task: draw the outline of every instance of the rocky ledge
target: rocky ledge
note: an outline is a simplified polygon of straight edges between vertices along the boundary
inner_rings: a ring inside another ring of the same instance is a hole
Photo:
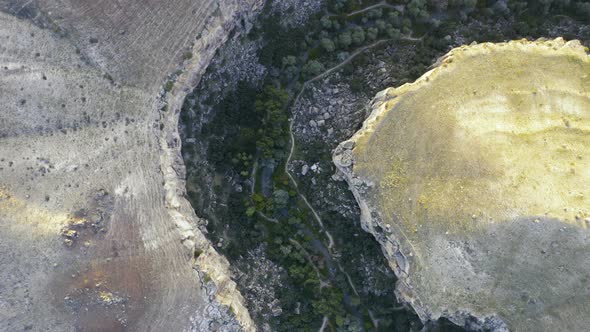
[[[590,249],[588,236],[590,184],[590,55],[579,42],[557,39],[531,41],[522,40],[496,44],[486,43],[456,48],[439,60],[434,68],[413,83],[381,91],[372,102],[372,112],[360,131],[336,148],[333,161],[348,183],[361,208],[363,227],[377,238],[398,278],[397,297],[412,305],[423,321],[443,316],[470,329],[513,330],[583,330],[590,322],[590,259],[584,253]]]

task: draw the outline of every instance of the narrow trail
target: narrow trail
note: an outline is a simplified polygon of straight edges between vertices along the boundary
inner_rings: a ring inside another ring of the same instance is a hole
[[[382,1],[382,2],[375,4],[359,10],[353,11],[345,16],[350,17],[367,11],[378,8],[385,8],[398,9],[398,7],[390,4],[385,1]]]
[[[289,154],[287,160],[285,164],[285,171],[296,190],[298,195],[313,214],[314,218],[328,239],[329,242],[328,249],[332,249],[334,247],[334,243],[333,238],[329,232],[325,228],[322,219],[307,199],[299,190],[298,183],[289,171],[288,166],[291,160],[293,154],[294,148],[294,137],[292,128],[294,117],[290,122],[289,130],[291,145]]]
[[[298,195],[312,213],[314,218],[328,239],[328,249],[332,250],[334,247],[334,241],[332,236],[328,230],[324,226],[324,224],[320,216],[304,195],[300,191],[296,180],[289,170],[289,166],[295,149],[295,140],[293,132],[293,125],[297,116],[294,115],[290,120],[289,126],[290,146],[289,153],[284,168],[285,172],[296,189]],[[354,52],[346,59],[337,65],[310,79],[304,82],[301,89],[294,100],[293,105],[297,105],[301,96],[309,84],[325,77],[344,66],[354,59],[357,56],[366,50],[391,40],[392,39],[384,39],[358,49]],[[358,296],[358,293],[348,273],[345,272],[339,262],[337,262],[340,272],[345,275],[350,286],[354,293]],[[325,317],[320,331],[323,331],[327,322],[327,318]],[[301,245],[294,240],[290,240],[295,244]]]
[[[319,332],[323,332],[327,326],[327,325],[329,321],[328,317],[326,316],[324,316],[323,319],[322,324],[319,330],[317,331]]]
[[[341,68],[347,64],[351,61],[357,56],[366,50],[377,46],[383,43],[394,40],[395,39],[382,39],[370,44],[365,46],[355,51],[347,58],[337,65],[334,66],[308,80],[303,83],[302,87],[294,100],[293,105],[297,104],[302,94],[305,90],[308,84],[316,81],[325,77],[329,75],[333,72]],[[400,40],[409,41],[422,41],[423,36],[418,38],[409,36],[404,36],[398,39]]]
[[[261,217],[267,221],[274,223],[277,223],[278,225],[279,221],[277,219],[266,216],[264,213],[259,211],[258,214]]]
[[[256,158],[256,160],[253,164],[253,166],[251,172],[251,184],[252,182],[251,188],[251,192],[252,196],[255,192],[256,182],[256,175],[258,163]]]
[[[385,1],[382,1],[382,2],[369,6],[365,8],[354,11],[345,15],[347,17],[351,17],[358,14],[374,9],[381,8],[386,8],[395,9],[401,11],[403,11],[403,5],[402,7],[390,4]],[[326,16],[331,17],[339,17],[342,15],[328,12]]]
[[[349,285],[353,291],[356,296],[359,296],[359,294],[356,289],[349,274],[343,269],[340,263],[341,262],[337,262],[340,272],[344,274],[346,277],[349,284]]]
[[[293,125],[297,116],[294,115],[289,121],[290,149],[288,157],[285,164],[285,172],[294,186],[299,196],[312,213],[315,219],[328,239],[329,243],[328,248],[331,249],[334,247],[334,243],[332,235],[325,228],[320,216],[307,199],[299,190],[297,181],[296,180],[289,170],[289,166],[294,152],[295,142],[293,131]],[[383,43],[393,40],[394,39],[382,39],[361,48],[352,53],[351,55],[340,63],[332,67],[310,79],[304,82],[301,88],[293,102],[293,105],[297,105],[301,96],[309,84],[319,80],[329,75],[335,71],[340,69],[351,61],[357,56],[366,50],[377,46]],[[404,37],[400,39],[403,40],[418,41],[422,38]]]
[[[289,125],[290,147],[288,156],[284,166],[284,170],[295,188],[298,195],[312,213],[313,216],[328,240],[328,249],[333,250],[335,244],[332,236],[328,230],[324,227],[324,223],[314,207],[309,202],[299,189],[297,181],[289,169],[295,148],[295,138],[293,132],[293,126],[296,119],[295,113],[289,120]],[[297,94],[293,102],[293,106],[297,105],[303,93],[309,84],[326,77],[332,73],[340,69],[351,61],[363,52],[393,39],[382,39],[361,48],[355,51],[347,58],[338,64],[332,67],[310,79],[304,82],[300,90]],[[336,260],[340,272],[344,274],[354,294],[358,296],[358,293],[349,275],[342,267],[340,263]],[[392,6],[384,2],[378,4],[350,14],[349,15],[368,10],[382,6]],[[323,332],[329,323],[328,317],[324,317],[322,324],[318,332]],[[423,37],[415,38],[406,36],[399,39],[409,41],[421,41]],[[308,255],[304,248],[297,241],[290,239],[291,242],[301,248]],[[310,259],[310,262],[319,276],[319,271]],[[264,216],[268,221],[268,217]]]

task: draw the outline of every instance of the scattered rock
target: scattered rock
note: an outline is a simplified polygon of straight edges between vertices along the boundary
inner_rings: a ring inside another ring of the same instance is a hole
[[[308,173],[309,169],[309,166],[306,164],[302,166],[301,174],[304,176]]]

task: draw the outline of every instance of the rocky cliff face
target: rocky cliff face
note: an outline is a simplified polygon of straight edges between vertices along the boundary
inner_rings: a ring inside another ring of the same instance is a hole
[[[139,331],[184,330],[253,330],[253,324],[239,294],[229,277],[227,261],[216,253],[196,226],[200,222],[184,197],[184,174],[176,123],[184,95],[196,84],[215,51],[235,26],[243,24],[261,5],[263,1],[227,1],[220,3],[209,1],[55,1],[0,1],[0,34],[0,142],[0,290],[0,330],[135,330]],[[162,87],[168,78],[166,92]]]
[[[445,316],[458,323],[494,329],[537,330],[583,329],[588,323],[588,279],[590,262],[584,253],[590,248],[588,237],[590,161],[587,157],[590,144],[590,55],[578,42],[558,39],[465,46],[455,49],[437,63],[437,67],[413,83],[380,92],[372,103],[373,111],[359,132],[336,148],[333,160],[345,176],[361,208],[364,227],[378,239],[399,280],[397,287],[398,296],[412,305],[424,321]]]

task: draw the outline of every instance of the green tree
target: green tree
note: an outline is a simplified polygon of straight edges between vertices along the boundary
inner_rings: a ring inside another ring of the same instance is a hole
[[[426,17],[428,17],[428,13],[426,10],[426,0],[411,0],[407,5],[407,9],[410,16],[414,18],[418,18],[422,19]]]
[[[303,67],[303,71],[306,78],[310,78],[315,76],[319,74],[325,70],[324,65],[320,62],[316,60],[311,60]]]
[[[384,20],[377,20],[376,23],[376,27],[380,30],[378,31],[382,32],[386,31],[387,24],[386,23]]]
[[[246,210],[246,214],[248,217],[252,217],[256,211],[256,208],[254,207],[248,207]]]
[[[589,19],[590,21],[590,2],[581,2],[581,1],[575,4],[575,8],[578,13],[581,16],[579,17],[583,17],[586,19],[586,23]]]
[[[401,37],[401,34],[400,30],[392,27],[388,29],[387,30],[386,32],[389,38],[397,40],[398,39]]]
[[[273,191],[273,201],[275,205],[275,207],[280,208],[286,207],[289,201],[289,194],[287,191],[280,189]]]
[[[411,30],[412,22],[407,18],[406,18],[402,20],[402,25],[403,29],[407,29]]]
[[[477,4],[477,0],[449,0],[448,3],[450,7],[465,9],[474,9]],[[547,0],[540,0],[543,1],[549,1]]]
[[[357,28],[354,28],[352,33],[351,35],[352,43],[356,45],[361,45],[365,40],[365,34],[364,30],[360,27],[355,27]]]
[[[321,41],[321,46],[328,52],[333,52],[335,49],[335,45],[333,41],[331,39],[327,38],[322,38]]]
[[[330,17],[325,16],[321,18],[320,22],[323,28],[326,29],[331,29],[332,27],[332,21],[328,18]]]
[[[396,11],[392,12],[391,11],[388,15],[388,19],[390,23],[397,27],[401,27],[402,25],[402,20],[398,12]]]
[[[283,67],[293,66],[296,65],[297,61],[296,57],[292,55],[287,56],[282,58],[282,63]]]
[[[349,48],[352,43],[351,33],[350,31],[346,31],[342,33],[341,33],[338,38],[339,46],[340,44],[342,48]]]
[[[379,29],[375,27],[370,27],[372,28],[368,28],[367,31],[366,35],[368,40],[373,40],[377,39],[379,33]]]
[[[256,143],[257,148],[262,152],[264,158],[273,158],[275,153],[275,148],[281,148],[286,142],[284,137],[286,134],[288,121],[286,108],[289,98],[288,94],[285,90],[269,85],[262,90],[255,103],[256,112],[262,123],[259,133],[259,138]]]
[[[383,12],[382,8],[376,8],[378,9],[373,9],[368,12],[367,15],[368,17],[372,19],[376,18],[380,18],[383,16]]]
[[[345,312],[342,304],[343,302],[343,296],[342,291],[334,287],[330,287],[322,290],[321,298],[313,302],[312,305],[315,311],[320,313],[325,316],[333,318],[339,325],[344,323]]]

